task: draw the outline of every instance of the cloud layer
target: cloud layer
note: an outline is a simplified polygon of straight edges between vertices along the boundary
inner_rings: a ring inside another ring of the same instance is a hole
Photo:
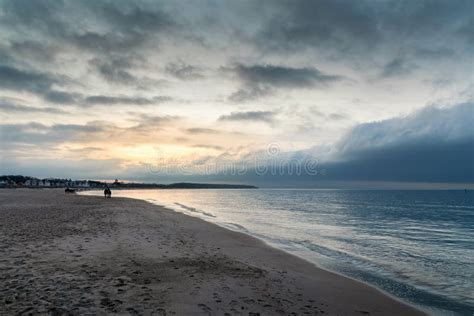
[[[86,170],[99,170],[100,160],[115,163],[123,176],[147,175],[146,165],[159,153],[165,162],[177,161],[190,166],[222,161],[242,161],[265,151],[270,144],[278,144],[286,159],[306,157],[309,148],[330,148],[327,163],[328,179],[391,179],[457,181],[469,179],[472,171],[468,160],[472,129],[466,117],[472,117],[472,59],[474,54],[473,21],[473,2],[468,0],[447,1],[437,0],[418,2],[411,1],[277,0],[270,2],[245,0],[216,4],[212,1],[139,1],[3,0],[0,4],[0,139],[2,172],[41,169],[40,163],[52,167],[51,161],[82,161]],[[444,108],[426,107],[427,104],[446,104]],[[390,165],[392,171],[384,170],[383,165]]]
[[[444,108],[430,106],[405,117],[395,118],[378,122],[361,124],[352,129],[335,147],[325,162],[330,178],[349,180],[435,181],[446,182],[474,182],[474,128],[471,121],[474,116],[474,103],[464,103],[452,107]]]

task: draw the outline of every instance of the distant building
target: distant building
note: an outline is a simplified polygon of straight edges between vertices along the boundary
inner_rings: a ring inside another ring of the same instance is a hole
[[[25,181],[24,186],[33,187],[39,186],[39,179],[27,179],[29,180]]]
[[[81,181],[76,181],[76,185],[77,187],[81,187],[85,188],[90,187],[89,182],[88,180],[79,180]]]

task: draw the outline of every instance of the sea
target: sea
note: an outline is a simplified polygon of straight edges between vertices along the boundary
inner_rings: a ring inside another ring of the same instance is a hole
[[[474,192],[461,190],[340,190],[284,189],[164,189],[158,190],[114,190],[113,196],[142,199],[222,226],[260,238],[270,245],[310,261],[318,266],[370,284],[400,299],[436,315],[474,315]],[[90,191],[85,194],[103,194],[96,191]]]

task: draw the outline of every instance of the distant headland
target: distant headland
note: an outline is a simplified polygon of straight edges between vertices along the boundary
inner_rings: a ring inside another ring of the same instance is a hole
[[[258,187],[252,185],[230,184],[193,183],[182,182],[169,184],[143,183],[131,182],[122,182],[117,179],[112,182],[91,180],[78,180],[55,178],[47,178],[41,179],[33,177],[20,175],[2,175],[0,178],[0,188],[19,188],[23,187],[28,188],[64,188],[93,189],[95,188],[100,189],[105,187],[109,187],[117,189],[257,189]]]

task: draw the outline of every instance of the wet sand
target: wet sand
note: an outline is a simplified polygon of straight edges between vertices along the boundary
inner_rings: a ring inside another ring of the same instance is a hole
[[[119,198],[106,199],[99,197],[66,194],[61,190],[0,189],[0,314],[93,314],[196,315],[392,315],[421,315],[421,312],[367,285],[318,268],[311,263],[271,247],[252,237],[225,229],[208,222],[138,200]]]

